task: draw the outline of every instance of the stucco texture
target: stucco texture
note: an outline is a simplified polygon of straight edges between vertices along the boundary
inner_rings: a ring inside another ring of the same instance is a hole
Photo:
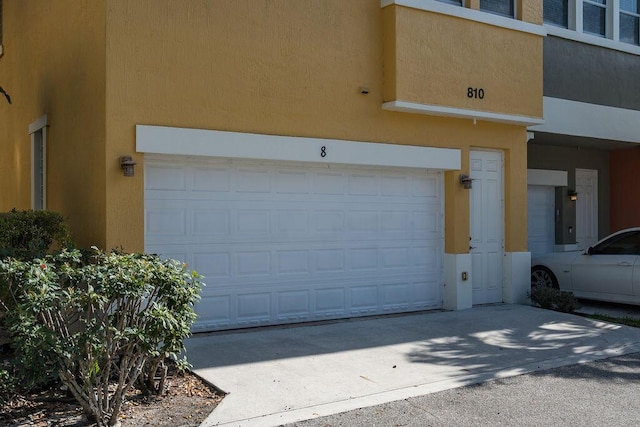
[[[105,14],[104,1],[94,0],[67,2],[43,0],[3,0],[3,55],[0,59],[0,83],[11,96],[12,104],[0,102],[0,188],[0,211],[31,208],[31,149],[29,125],[47,114],[47,208],[62,213],[72,228],[74,236],[80,245],[102,245],[105,240],[105,184],[104,161],[105,133]]]
[[[0,105],[0,146],[6,154],[0,157],[0,209],[29,208],[30,164],[28,124],[47,113],[48,119],[48,207],[67,216],[80,244],[131,250],[144,250],[144,155],[135,151],[135,126],[139,124],[440,147],[457,148],[462,151],[462,170],[445,173],[445,244],[447,253],[467,253],[469,233],[469,194],[457,181],[460,173],[468,173],[469,151],[473,148],[502,150],[505,156],[505,251],[526,251],[526,127],[388,111],[382,110],[390,39],[401,55],[397,90],[421,99],[432,91],[433,103],[541,117],[541,41],[539,37],[475,23],[451,22],[452,17],[406,14],[394,29],[384,23],[380,0],[263,0],[191,0],[187,1],[131,0],[5,0],[4,56],[0,58],[0,81],[15,100],[14,105]],[[122,155],[131,155],[137,163],[135,177],[124,177],[117,161]],[[481,106],[466,99],[466,86],[485,87],[486,101]],[[427,47],[409,41],[414,32],[432,41]],[[425,28],[408,29],[411,23]],[[457,44],[446,44],[453,35]]]
[[[391,6],[384,9],[384,37],[392,39],[385,42],[385,101],[399,100],[422,104],[542,118],[542,37],[446,15],[404,7]],[[468,96],[468,88],[484,91],[482,96]]]

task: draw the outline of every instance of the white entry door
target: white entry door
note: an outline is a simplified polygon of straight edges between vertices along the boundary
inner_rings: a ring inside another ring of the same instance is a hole
[[[579,249],[585,249],[592,245],[598,241],[598,170],[576,169],[576,190],[578,194],[578,199],[576,202],[576,242]]]
[[[553,252],[555,243],[554,208],[555,210],[555,187],[551,186],[533,185],[528,185],[528,249],[533,256]]]
[[[502,152],[492,151],[476,151],[470,152],[470,175],[473,180],[473,186],[470,192],[471,201],[470,206],[470,250],[472,266],[473,304],[481,304],[502,302],[503,270],[504,241],[503,166]]]

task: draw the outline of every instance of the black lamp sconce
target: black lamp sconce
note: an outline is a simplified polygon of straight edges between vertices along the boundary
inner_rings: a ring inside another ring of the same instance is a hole
[[[130,177],[134,176],[135,170],[134,172],[134,167],[137,163],[132,160],[132,157],[128,156],[124,156],[120,157],[120,166],[122,170],[125,177]]]
[[[569,190],[568,192],[569,200],[572,201],[577,201],[578,197],[578,193],[574,190]]]
[[[468,175],[462,174],[459,177],[459,181],[461,185],[462,185],[464,189],[472,189],[472,182],[473,180]]]

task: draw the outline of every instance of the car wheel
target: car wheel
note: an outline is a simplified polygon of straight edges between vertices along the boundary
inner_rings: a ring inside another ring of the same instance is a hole
[[[557,279],[555,276],[548,268],[540,266],[534,266],[531,271],[531,286],[532,288],[540,286],[543,287],[548,287],[558,289],[559,287]]]

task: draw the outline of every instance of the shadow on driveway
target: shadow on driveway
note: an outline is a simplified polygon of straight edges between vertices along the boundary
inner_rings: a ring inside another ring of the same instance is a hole
[[[199,335],[187,340],[187,354],[197,373],[230,394],[208,419],[208,425],[275,425],[434,392],[469,384],[575,363],[605,358],[640,350],[640,330],[585,318],[521,305],[495,305],[454,312],[433,312],[294,327],[261,329],[245,332]]]

